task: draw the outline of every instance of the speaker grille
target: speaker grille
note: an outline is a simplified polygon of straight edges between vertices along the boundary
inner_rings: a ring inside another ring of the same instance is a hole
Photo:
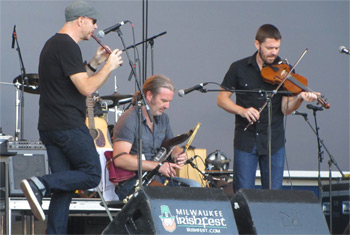
[[[320,203],[312,191],[292,191],[253,189],[240,189],[235,195],[231,201],[237,225],[238,230],[240,234],[329,234],[329,232],[322,212]]]
[[[35,176],[41,176],[49,173],[49,171],[47,155],[45,150],[34,150],[18,151],[17,149],[17,155],[9,158],[9,173],[10,195],[13,196],[21,196],[23,195],[22,191],[20,187],[20,180],[25,179]]]

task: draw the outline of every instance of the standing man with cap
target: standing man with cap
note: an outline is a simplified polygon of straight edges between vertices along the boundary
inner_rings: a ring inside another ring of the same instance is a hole
[[[116,49],[109,55],[102,47],[98,48],[95,55],[88,64],[84,63],[78,41],[89,40],[97,26],[96,22],[99,16],[95,8],[85,1],[76,1],[65,8],[66,22],[59,32],[47,41],[41,53],[39,67],[40,89],[40,106],[38,127],[41,141],[45,144],[52,173],[41,177],[34,177],[21,181],[21,188],[29,203],[32,211],[36,218],[42,221],[46,219],[41,205],[43,196],[51,196],[48,214],[47,229],[48,234],[67,234],[67,227],[70,203],[76,189],[94,188],[99,184],[101,176],[101,169],[98,155],[93,140],[85,123],[86,109],[86,97],[94,92],[105,83],[110,73],[122,64],[121,50]],[[97,67],[104,62],[106,63],[96,74]]]

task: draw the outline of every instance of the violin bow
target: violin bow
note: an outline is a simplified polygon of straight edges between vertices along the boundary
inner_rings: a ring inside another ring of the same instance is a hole
[[[294,70],[301,60],[305,55],[308,51],[307,47],[302,54],[298,59],[294,65],[289,71],[280,83],[272,93],[271,99],[273,97],[284,83],[288,78],[292,72]],[[263,106],[259,109],[259,115],[262,112],[267,105],[268,102],[266,101]],[[247,130],[249,126],[253,124],[253,121],[252,121],[247,124],[247,125],[244,129],[245,132]]]

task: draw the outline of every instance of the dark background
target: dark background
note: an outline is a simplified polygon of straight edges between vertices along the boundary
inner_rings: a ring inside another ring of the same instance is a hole
[[[308,51],[295,70],[308,79],[310,89],[320,91],[327,98],[332,108],[317,113],[320,137],[343,171],[349,171],[349,56],[338,52],[339,46],[349,47],[349,1],[149,1],[149,20],[148,37],[167,31],[167,34],[156,39],[154,45],[154,73],[163,73],[172,79],[177,89],[184,89],[203,82],[213,82],[220,83],[232,62],[251,55],[255,52],[254,39],[257,30],[262,24],[271,23],[278,27],[282,35],[280,57],[288,59],[289,63],[294,64],[307,47]],[[1,68],[0,81],[10,83],[21,73],[18,52],[11,47],[13,25],[16,25],[19,44],[25,68],[27,73],[37,73],[40,52],[47,39],[60,30],[64,23],[64,9],[72,1],[1,1]],[[196,126],[198,122],[202,124],[192,144],[195,147],[207,149],[207,154],[219,149],[232,159],[234,117],[216,106],[216,92],[201,93],[197,91],[182,97],[175,95],[170,108],[167,112],[171,118],[174,134],[181,134]],[[287,160],[290,170],[316,171],[318,155],[316,138],[309,126],[301,116],[290,115],[286,119]],[[103,16],[98,22],[99,30],[113,25],[122,20],[131,20],[134,24],[136,42],[142,41],[142,1],[90,1]],[[15,86],[0,84],[0,126],[5,134],[14,136],[16,119],[15,114]],[[39,139],[37,128],[39,95],[24,93],[24,128],[23,134],[25,139],[35,141]],[[100,96],[111,95],[114,91],[114,75],[117,79],[118,91],[121,94],[132,94],[135,90],[135,80],[128,81],[130,70],[125,53],[123,54],[124,66],[113,72],[107,82],[99,91]],[[92,39],[79,43],[85,60],[89,61],[99,45]],[[116,33],[111,33],[101,40],[113,49],[122,47],[121,41]],[[130,23],[121,27],[126,45],[133,44]],[[307,112],[310,123],[314,126],[314,119],[311,110],[307,109],[305,102],[298,111]],[[323,147],[324,157],[320,167],[324,171],[328,170],[328,155]],[[148,49],[148,75],[151,75],[151,51]],[[113,125],[114,113],[108,112],[108,123]],[[207,89],[219,89],[219,86],[211,85]],[[140,57],[143,52],[139,46]],[[332,170],[337,171],[333,165]]]

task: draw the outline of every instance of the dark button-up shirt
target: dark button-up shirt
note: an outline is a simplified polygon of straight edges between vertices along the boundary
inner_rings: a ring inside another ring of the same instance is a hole
[[[222,85],[230,89],[236,90],[236,104],[245,108],[253,107],[258,110],[263,106],[266,101],[266,94],[272,95],[270,93],[264,91],[273,91],[277,85],[272,85],[264,82],[258,65],[256,61],[256,53],[252,56],[248,57],[233,63],[230,67],[223,80]],[[235,124],[234,147],[236,149],[247,152],[251,152],[253,147],[256,145],[258,150],[259,155],[267,155],[268,139],[267,140],[268,121],[268,109],[267,107],[260,113],[260,119],[252,125],[245,131],[244,130],[248,124],[248,120],[239,115],[235,115]],[[284,118],[284,115],[281,110],[282,98],[282,94],[275,94],[271,100],[272,112],[272,119],[271,130],[272,134],[271,143],[271,152],[272,154],[281,148],[285,143],[283,122]],[[278,57],[275,62],[279,61],[281,59]]]

